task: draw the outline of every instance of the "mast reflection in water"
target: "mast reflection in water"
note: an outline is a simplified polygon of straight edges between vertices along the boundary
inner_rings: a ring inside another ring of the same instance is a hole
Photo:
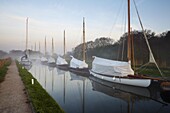
[[[144,88],[115,84],[104,81],[101,80],[91,76],[89,78],[74,74],[68,71],[64,71],[56,68],[54,68],[39,64],[34,64],[30,70],[29,70],[42,86],[56,101],[64,110],[67,113],[123,113],[158,113],[156,112],[163,113],[168,113],[170,110],[170,92],[165,92],[161,91],[161,89],[158,85],[153,83],[150,88]]]

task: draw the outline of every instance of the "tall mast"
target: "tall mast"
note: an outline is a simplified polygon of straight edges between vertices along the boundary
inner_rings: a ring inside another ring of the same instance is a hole
[[[54,49],[53,38],[52,39],[52,56],[54,53]]]
[[[26,51],[28,48],[28,18],[27,16],[26,23]]]
[[[46,55],[46,35],[45,37],[45,57]]]
[[[65,58],[65,29],[64,31],[64,60]]]
[[[36,41],[35,44],[34,51],[36,51]]]
[[[40,52],[41,54],[40,42],[39,43],[39,57],[41,57],[41,55]]]
[[[83,61],[85,61],[85,18],[83,16]]]
[[[40,41],[39,44],[39,53],[41,51],[40,48]]]
[[[131,61],[131,44],[130,31],[130,0],[128,0],[128,42],[127,40],[128,44],[127,42],[128,48],[128,56],[127,54],[128,61]]]

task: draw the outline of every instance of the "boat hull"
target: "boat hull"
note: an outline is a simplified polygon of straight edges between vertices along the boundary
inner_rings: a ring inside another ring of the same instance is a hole
[[[41,61],[42,66],[43,65],[47,65],[47,61]]]
[[[56,63],[48,63],[48,66],[52,67],[56,67]]]
[[[89,69],[87,68],[81,68],[83,69],[79,68],[75,68],[69,67],[70,72],[72,72],[79,75],[79,74],[85,76],[89,76],[90,74]]]
[[[93,75],[93,76],[98,78],[104,80],[115,83],[121,84],[134,86],[143,87],[149,87],[149,86],[151,83],[151,79],[147,79],[137,78],[130,78],[126,77],[128,78],[122,77],[118,78],[120,77],[110,76],[105,76],[101,74],[96,73],[90,70],[90,74]]]
[[[66,72],[69,68],[68,64],[64,64],[62,65],[57,65],[57,69],[58,68],[62,70],[66,70]]]

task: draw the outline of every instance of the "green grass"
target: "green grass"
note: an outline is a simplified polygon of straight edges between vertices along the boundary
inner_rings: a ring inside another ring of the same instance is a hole
[[[17,65],[19,73],[22,79],[28,93],[29,98],[33,106],[35,111],[38,113],[64,113],[64,112],[56,102],[43,88],[38,82],[32,75],[32,74],[27,71],[26,69],[22,69],[22,67],[17,61]],[[34,79],[34,83],[32,86],[31,80]]]
[[[3,80],[4,82],[4,79],[8,69],[7,67],[11,64],[11,60],[9,61],[8,61],[1,67],[0,68],[0,84]]]
[[[136,71],[137,73],[147,75],[154,77],[162,77],[159,71],[156,67],[150,66],[145,67],[147,68],[140,69]],[[160,68],[161,72],[163,73],[163,77],[170,77],[170,69],[168,68]]]

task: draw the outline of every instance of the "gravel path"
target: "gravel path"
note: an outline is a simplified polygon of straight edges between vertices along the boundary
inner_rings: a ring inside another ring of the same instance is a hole
[[[5,76],[5,80],[1,83],[0,84],[0,113],[32,113],[32,111],[29,103],[28,102],[28,98],[26,94],[24,89],[24,85],[19,75],[19,74],[15,61],[12,61],[11,65],[8,68],[7,75]]]

